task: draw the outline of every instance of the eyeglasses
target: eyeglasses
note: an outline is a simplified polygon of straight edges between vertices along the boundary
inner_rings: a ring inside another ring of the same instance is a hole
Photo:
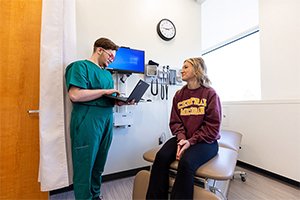
[[[114,54],[108,51],[103,48],[101,48],[104,52],[108,54],[110,62],[111,61],[112,62],[115,58]]]

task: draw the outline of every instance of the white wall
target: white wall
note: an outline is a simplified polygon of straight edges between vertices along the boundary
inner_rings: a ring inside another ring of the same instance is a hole
[[[200,54],[200,40],[201,28],[199,19],[200,17],[200,5],[193,0],[125,0],[77,0],[78,56],[84,58],[90,55],[93,42],[100,37],[108,37],[118,44],[144,50],[146,51],[146,61],[152,59],[162,65],[168,64],[173,67],[180,67],[184,59],[188,57]],[[163,18],[168,18],[173,21],[176,27],[177,31],[176,37],[172,41],[166,42],[160,39],[156,32],[156,24]]]
[[[285,1],[275,0],[208,0],[203,3],[201,8],[202,34],[202,50],[205,51],[246,31],[258,26],[259,28],[260,41],[261,73],[261,91],[263,100],[277,100],[300,99],[300,59],[294,59],[300,57],[300,42],[299,38],[300,32],[300,22],[299,17],[300,1],[296,0],[289,0]]]
[[[261,67],[262,99],[300,99],[300,42],[299,38],[300,32],[300,15],[299,11],[300,7],[300,0],[288,0],[284,1],[278,0],[260,0],[259,7],[260,8],[259,12],[260,16],[259,21],[261,41]]]
[[[119,45],[127,46],[138,49],[145,50],[146,62],[150,59],[155,61],[162,65],[168,65],[172,68],[180,68],[183,62],[187,57],[200,56],[200,38],[201,33],[200,14],[200,5],[193,0],[117,0],[77,0],[77,31],[78,57],[83,59],[89,57],[92,50],[93,42],[100,37],[107,37],[111,39]],[[148,90],[145,99],[151,98],[153,103],[140,103],[136,106],[131,106],[124,110],[134,114],[134,123],[129,129],[119,128],[114,129],[114,137],[112,145],[105,170],[105,174],[113,173],[150,165],[142,159],[142,154],[147,150],[158,145],[158,137],[163,133],[169,134],[169,129],[168,125],[170,105],[176,87],[170,88],[169,101],[163,101],[153,97]],[[168,18],[173,21],[177,30],[176,38],[168,42],[161,40],[156,32],[156,24],[163,18]],[[130,91],[138,79],[144,77],[136,75],[132,75],[127,80],[127,91]]]
[[[261,65],[262,101],[250,102],[223,102],[224,113],[226,117],[223,121],[223,128],[237,130],[243,134],[242,149],[239,158],[242,161],[300,182],[300,150],[299,146],[300,140],[300,110],[299,106],[300,100],[300,42],[299,38],[300,32],[300,14],[298,11],[300,8],[300,1],[296,0],[288,0],[284,1],[278,0],[259,0],[259,18],[261,57]],[[222,13],[221,5],[219,5],[219,10],[214,11],[218,13]],[[204,3],[207,4],[216,0],[211,0]],[[235,4],[230,6],[234,9]]]
[[[270,101],[248,102],[230,102],[223,103],[223,114],[227,117],[223,122],[223,128],[231,130],[237,130],[243,134],[241,149],[239,155],[239,160],[252,165],[294,180],[299,181],[300,179],[300,148],[299,144],[300,140],[300,100],[286,100],[284,101]]]

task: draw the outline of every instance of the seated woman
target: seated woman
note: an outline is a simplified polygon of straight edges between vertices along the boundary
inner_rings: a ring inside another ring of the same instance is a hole
[[[156,155],[152,168],[146,199],[168,199],[169,179],[169,166],[176,158],[179,162],[178,169],[175,181],[171,193],[170,199],[193,199],[194,179],[195,172],[198,168],[216,155],[218,151],[218,143],[221,120],[221,104],[218,96],[214,89],[210,87],[210,81],[207,76],[206,71],[206,66],[202,58],[191,58],[184,61],[182,69],[182,81],[188,82],[174,95],[169,125],[172,133],[174,136],[165,143]]]

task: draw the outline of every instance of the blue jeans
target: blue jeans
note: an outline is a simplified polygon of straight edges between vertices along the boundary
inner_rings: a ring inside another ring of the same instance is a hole
[[[177,173],[173,187],[171,193],[171,199],[193,199],[194,179],[194,175],[197,169],[216,155],[218,151],[218,142],[216,141],[210,144],[203,142],[198,143],[189,147],[184,153],[181,158],[179,162]],[[173,137],[166,142],[156,155],[156,157],[152,167],[148,189],[146,199],[168,199],[169,177],[169,168],[171,163],[176,159],[177,143],[177,138]]]

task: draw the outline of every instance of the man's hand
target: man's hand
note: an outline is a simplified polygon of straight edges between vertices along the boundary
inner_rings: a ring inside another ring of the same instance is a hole
[[[127,102],[119,101],[117,99],[116,104],[116,105],[120,106],[127,105],[135,105],[135,103],[136,105],[135,100],[129,101],[131,102]]]
[[[115,93],[116,93],[116,96],[119,96],[120,94],[120,92],[118,90],[114,89],[107,89],[105,92],[106,95],[111,95]]]

